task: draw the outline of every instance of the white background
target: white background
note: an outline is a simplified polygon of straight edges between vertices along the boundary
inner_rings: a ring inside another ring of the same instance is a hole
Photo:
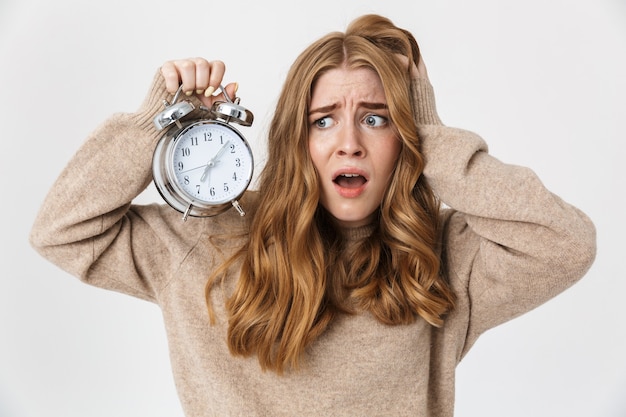
[[[420,43],[436,94],[440,116],[447,125],[471,129],[487,139],[492,154],[507,162],[533,167],[550,189],[589,214],[598,228],[598,257],[584,280],[549,303],[484,335],[458,368],[456,416],[626,417],[626,290],[624,196],[625,191],[626,49],[626,2],[622,0],[531,0],[511,2],[492,0],[408,0],[365,1],[319,0],[305,4],[285,0],[255,1],[217,1],[110,0],[99,2],[76,0],[0,0],[0,106],[2,210],[0,264],[0,416],[21,417],[182,416],[170,373],[168,354],[159,308],[146,302],[86,286],[37,256],[26,239],[40,203],[55,177],[91,130],[112,113],[137,109],[158,66],[167,59],[194,56],[225,60],[228,81],[239,81],[241,101],[256,114],[255,126],[245,131],[254,144],[258,161],[263,162],[263,137],[288,66],[305,46],[331,30],[343,30],[351,19],[367,11],[385,14],[397,24],[412,31]],[[159,198],[151,188],[138,199],[143,202]]]

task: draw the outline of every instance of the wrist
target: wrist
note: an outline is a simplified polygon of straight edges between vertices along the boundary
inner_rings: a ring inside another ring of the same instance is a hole
[[[427,79],[421,78],[414,78],[411,84],[412,92],[414,103],[414,117],[417,125],[443,125],[437,113],[433,87]]]
[[[164,77],[161,74],[159,69],[154,77],[149,90],[143,102],[138,109],[132,116],[136,124],[143,130],[152,132],[156,134],[157,130],[154,126],[153,120],[156,115],[164,109],[164,100],[171,101],[172,96],[166,89]]]

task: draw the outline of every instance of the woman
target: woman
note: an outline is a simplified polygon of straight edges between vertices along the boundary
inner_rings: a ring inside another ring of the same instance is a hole
[[[49,192],[33,228],[31,242],[40,253],[88,283],[156,302],[163,311],[176,384],[186,415],[388,415],[453,416],[455,367],[482,333],[545,302],[583,276],[595,256],[595,228],[585,215],[547,190],[530,169],[503,164],[489,155],[484,141],[473,133],[443,126],[436,113],[433,93],[415,38],[383,17],[368,15],[355,20],[344,33],[332,33],[315,42],[298,57],[287,76],[268,135],[268,161],[262,173],[258,192],[247,192],[243,201],[248,213],[244,218],[232,210],[213,218],[192,218],[183,224],[178,213],[164,205],[137,206],[130,202],[151,182],[151,157],[159,135],[151,120],[181,84],[189,99],[207,105],[223,97],[212,95],[226,71],[223,62],[192,59],[164,63],[145,101],[137,113],[114,115],[89,137]],[[72,207],[76,200],[85,202],[80,211]],[[235,95],[236,85],[227,85],[228,94]]]

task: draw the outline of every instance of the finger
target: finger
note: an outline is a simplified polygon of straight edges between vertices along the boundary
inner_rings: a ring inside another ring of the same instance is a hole
[[[196,66],[194,61],[189,59],[182,60],[178,60],[173,62],[179,74],[180,78],[180,82],[182,86],[182,91],[188,96],[192,95],[196,87]]]
[[[207,97],[211,96],[216,89],[221,85],[225,71],[225,64],[221,61],[212,61],[209,63],[210,67],[210,71],[209,82],[208,86],[205,92],[205,96]]]
[[[397,59],[401,62],[402,66],[406,67],[409,70],[412,77],[419,77],[419,75],[417,67],[413,61],[409,59],[406,55],[400,54],[396,54]]]
[[[195,94],[202,95],[208,87],[210,78],[211,70],[211,66],[210,62],[203,58],[194,58],[193,61],[195,65]]]
[[[417,66],[418,75],[421,79],[422,78],[428,79],[428,75],[427,71],[422,54],[420,54],[419,60]]]
[[[173,94],[177,91],[180,84],[180,77],[177,69],[173,61],[168,61],[163,64],[160,71],[165,81],[166,89],[169,93]]]

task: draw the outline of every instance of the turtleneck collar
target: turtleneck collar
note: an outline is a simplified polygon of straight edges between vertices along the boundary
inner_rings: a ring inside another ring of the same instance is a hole
[[[375,228],[375,224],[370,224],[351,228],[340,228],[341,233],[348,242],[353,242],[358,241],[371,236]]]

